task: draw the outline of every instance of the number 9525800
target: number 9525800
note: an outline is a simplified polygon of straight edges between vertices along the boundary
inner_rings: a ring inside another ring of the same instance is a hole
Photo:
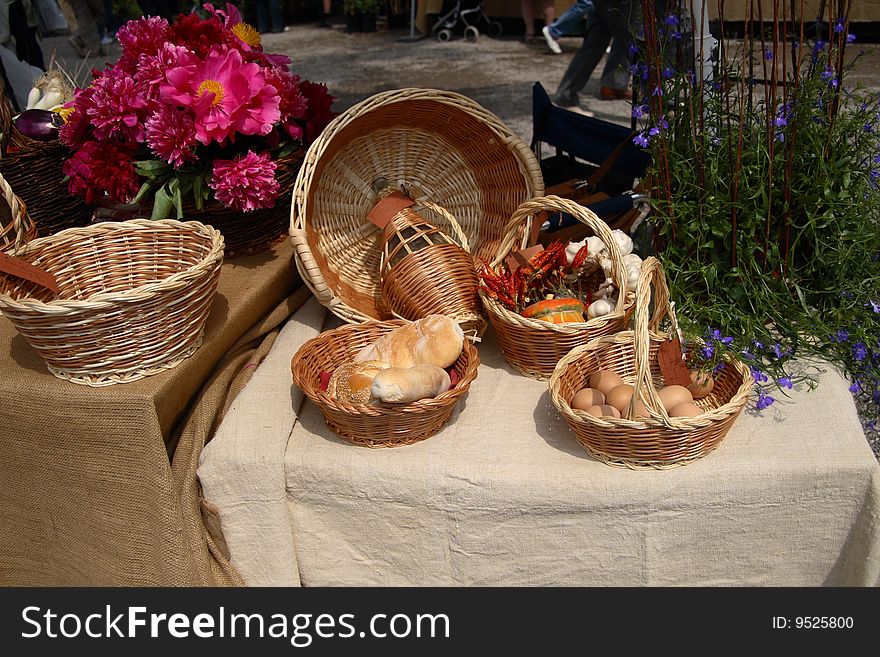
[[[849,629],[853,627],[853,617],[848,617],[806,616],[808,617],[795,617],[793,625],[798,629]]]

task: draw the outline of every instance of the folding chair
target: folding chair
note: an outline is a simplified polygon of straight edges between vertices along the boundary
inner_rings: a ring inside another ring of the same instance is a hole
[[[637,181],[643,177],[650,157],[631,142],[635,131],[624,126],[590,117],[555,106],[540,82],[533,85],[533,134],[531,147],[540,163],[545,185],[545,192],[574,200],[589,208],[613,229],[620,229],[632,235],[650,212],[650,198],[638,190]],[[540,228],[536,240],[544,245],[554,240],[581,239],[587,228],[570,215],[563,214],[549,217]],[[545,157],[543,153],[544,144],[555,148],[555,153]]]

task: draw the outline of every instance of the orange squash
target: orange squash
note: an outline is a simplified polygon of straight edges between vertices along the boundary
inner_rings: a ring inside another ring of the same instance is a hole
[[[557,298],[544,300],[531,304],[520,313],[525,317],[549,322],[555,324],[559,324],[571,322],[585,322],[584,313],[584,305],[579,299],[571,298]]]

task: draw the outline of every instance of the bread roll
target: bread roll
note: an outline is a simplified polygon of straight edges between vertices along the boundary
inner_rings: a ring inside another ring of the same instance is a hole
[[[421,399],[434,397],[450,388],[450,378],[447,372],[440,367],[423,364],[405,368],[393,367],[379,371],[372,382],[371,395],[375,400],[394,403],[407,403]]]
[[[429,364],[441,368],[447,368],[457,360],[463,348],[464,334],[460,326],[452,319],[444,315],[434,314],[394,329],[363,349],[355,357],[356,362],[375,360],[386,362],[392,366],[405,368],[423,364]]]
[[[337,400],[355,404],[366,404],[370,398],[370,391],[373,380],[378,372],[389,367],[388,363],[377,361],[356,362],[348,363],[336,368],[332,374],[328,383],[327,392],[330,396]]]

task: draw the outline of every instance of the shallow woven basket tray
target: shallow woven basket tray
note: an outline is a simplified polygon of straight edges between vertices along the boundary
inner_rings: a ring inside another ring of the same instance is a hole
[[[667,336],[658,332],[661,320],[668,315],[675,327],[675,315],[669,304],[668,290],[662,268],[658,260],[652,257],[644,262],[636,292],[635,330],[599,338],[574,349],[559,362],[549,382],[551,400],[572,428],[578,440],[588,453],[607,464],[635,469],[662,469],[685,465],[704,456],[718,446],[748,401],[753,379],[747,367],[739,361],[729,359],[716,377],[713,389],[709,396],[694,401],[705,413],[696,417],[669,417],[656,394],[665,381],[657,362],[657,350]],[[587,386],[591,375],[600,369],[615,371],[625,382],[635,386],[651,417],[635,419],[604,417],[598,418],[570,407],[569,402],[577,391]],[[649,324],[648,309],[652,280],[655,293],[655,310]]]
[[[303,344],[293,357],[291,365],[294,382],[319,409],[328,427],[343,439],[355,445],[371,447],[392,447],[412,444],[433,436],[449,420],[456,405],[467,392],[471,383],[476,377],[480,360],[476,350],[469,340],[465,340],[462,353],[452,367],[460,377],[455,387],[435,397],[406,404],[351,404],[335,400],[320,388],[320,376],[322,372],[332,372],[335,368],[352,361],[360,350],[392,330],[407,323],[403,320],[385,321],[369,321],[361,324],[344,326],[324,332]]]
[[[463,95],[440,90],[412,88],[379,93],[340,114],[310,146],[294,187],[290,226],[299,273],[321,303],[347,323],[392,318],[381,300],[380,279],[382,232],[365,218],[375,204],[383,184],[405,192],[418,203],[414,209],[449,236],[453,231],[444,217],[419,203],[434,203],[451,213],[462,227],[472,254],[488,260],[496,254],[511,215],[520,203],[544,192],[539,163],[528,146],[494,115]]]
[[[626,288],[626,269],[618,246],[607,224],[590,210],[574,201],[551,195],[526,201],[517,209],[505,230],[506,236],[490,265],[496,269],[521,241],[522,233],[529,234],[531,225],[544,210],[568,212],[583,223],[608,246],[612,266],[611,277],[619,291],[617,304],[611,313],[582,322],[555,324],[541,320],[527,318],[505,307],[480,290],[484,308],[496,333],[501,350],[510,365],[526,376],[540,380],[549,380],[558,361],[572,349],[592,339],[627,329],[633,309],[634,293]],[[600,277],[592,282],[598,284],[604,276],[600,268]]]
[[[17,251],[16,256],[55,275],[60,291],[58,295],[37,285],[9,275],[0,275],[0,310],[47,363],[48,368],[55,376],[77,383],[98,386],[129,382],[175,367],[199,347],[214,295],[223,259],[224,240],[218,230],[196,222],[136,220],[121,222],[102,222],[87,227],[67,229],[51,236],[36,239]]]

